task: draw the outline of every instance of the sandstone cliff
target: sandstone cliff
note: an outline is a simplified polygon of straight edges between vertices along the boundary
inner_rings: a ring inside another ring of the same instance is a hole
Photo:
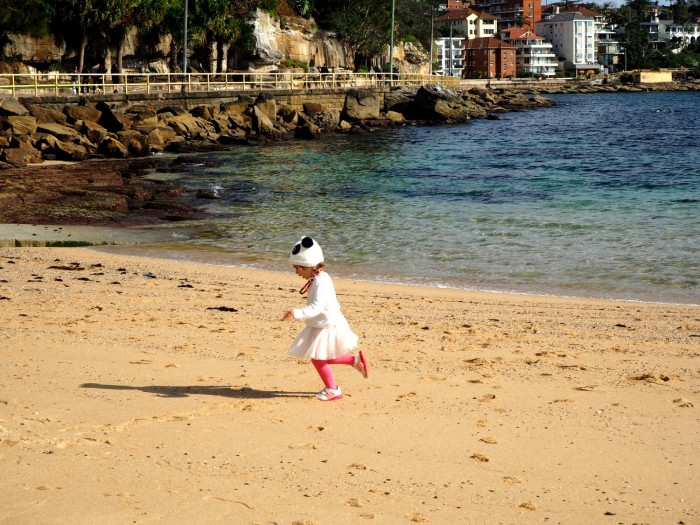
[[[256,47],[251,60],[244,64],[239,64],[238,69],[269,71],[278,69],[281,62],[287,60],[305,62],[311,67],[319,68],[323,66],[340,70],[353,70],[353,51],[332,33],[319,30],[314,24],[302,18],[286,18],[282,23],[264,11],[258,10],[249,21],[254,28]],[[4,62],[0,59],[0,73],[32,73],[57,68],[64,72],[72,70],[71,64],[77,60],[74,53],[66,50],[65,46],[57,46],[52,37],[34,38],[24,35],[11,35],[12,43],[4,47],[4,55],[12,58]],[[126,39],[124,53],[124,67],[131,71],[140,71],[144,69],[160,73],[168,72],[167,58],[170,38],[163,38],[154,56],[142,56],[136,51],[140,49],[137,32],[133,30]],[[396,44],[394,52],[395,63],[403,72],[418,73],[428,73],[428,57],[425,51],[411,44]],[[113,63],[112,52],[108,51],[106,57],[99,57],[98,62],[103,63],[110,70]],[[196,69],[201,67],[192,56],[187,63]],[[387,50],[383,63],[389,59]]]

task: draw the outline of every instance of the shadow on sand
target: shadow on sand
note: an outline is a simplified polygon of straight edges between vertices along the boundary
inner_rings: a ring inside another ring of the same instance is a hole
[[[176,398],[187,397],[191,395],[213,395],[237,399],[264,399],[284,397],[289,398],[304,398],[314,396],[313,392],[297,392],[257,390],[249,387],[234,388],[221,386],[160,386],[156,385],[144,386],[116,385],[89,383],[81,384],[81,388],[87,388],[109,390],[126,390],[139,391],[154,394],[160,397],[167,397]]]

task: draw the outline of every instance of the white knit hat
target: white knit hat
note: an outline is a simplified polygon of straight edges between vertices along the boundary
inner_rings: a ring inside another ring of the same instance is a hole
[[[288,261],[293,265],[307,267],[313,267],[325,261],[322,250],[319,244],[310,237],[304,236],[293,247]]]

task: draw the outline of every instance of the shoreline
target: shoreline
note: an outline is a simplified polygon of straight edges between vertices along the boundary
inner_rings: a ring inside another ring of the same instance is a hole
[[[159,246],[158,239],[160,235],[156,225],[153,230],[141,227],[122,227],[59,225],[14,225],[0,224],[0,247],[43,248],[87,248],[99,253],[109,253],[121,256],[186,264],[200,264],[213,267],[249,269],[284,274],[283,269],[231,259],[231,254],[210,251],[198,248],[199,257],[192,257],[191,253],[183,258],[172,256],[168,248]],[[579,295],[569,293],[537,290],[519,290],[478,287],[473,285],[421,282],[411,282],[412,277],[408,275],[402,277],[369,279],[350,276],[341,270],[339,278],[352,281],[440,290],[446,290],[529,297],[558,298],[577,300],[598,300],[615,302],[698,307],[700,303],[636,298],[610,297],[601,294]]]
[[[0,248],[0,301],[5,320],[0,330],[6,349],[0,370],[6,380],[0,387],[0,456],[7,473],[0,482],[8,503],[0,511],[0,520],[16,523],[76,523],[88,516],[108,525],[134,521],[138,523],[246,522],[356,523],[371,520],[378,522],[485,523],[595,522],[612,515],[616,523],[694,523],[700,518],[697,486],[700,380],[696,357],[700,342],[697,307],[501,295],[334,279],[344,313],[359,336],[372,370],[367,381],[349,367],[334,367],[346,397],[329,405],[314,400],[320,381],[309,362],[288,357],[285,351],[303,325],[279,321],[284,309],[304,303],[295,274],[129,257],[87,248]]]

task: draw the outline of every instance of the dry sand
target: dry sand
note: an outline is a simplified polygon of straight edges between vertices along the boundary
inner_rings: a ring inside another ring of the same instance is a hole
[[[700,307],[489,294],[335,280],[341,303],[373,366],[368,380],[349,367],[334,367],[345,399],[325,404],[312,397],[323,386],[310,363],[287,357],[286,348],[303,325],[279,320],[286,308],[306,304],[296,291],[304,282],[294,275],[119,256],[88,249],[0,248],[0,296],[2,360],[0,364],[0,522],[15,524],[237,523],[246,524],[466,523],[483,524],[700,524]]]

